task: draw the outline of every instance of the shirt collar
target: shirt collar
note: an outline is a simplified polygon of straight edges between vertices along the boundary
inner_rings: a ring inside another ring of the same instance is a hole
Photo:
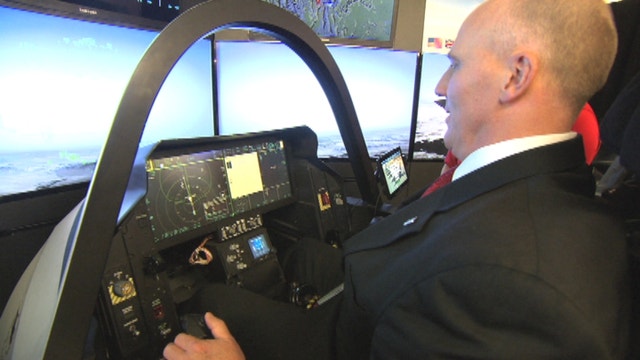
[[[453,181],[474,171],[480,168],[509,156],[539,147],[571,139],[578,134],[574,132],[568,132],[566,133],[542,135],[512,139],[500,142],[479,148],[470,154],[455,170],[452,180]]]

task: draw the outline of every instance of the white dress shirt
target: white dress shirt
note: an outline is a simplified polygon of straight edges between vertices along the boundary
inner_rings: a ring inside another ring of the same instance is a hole
[[[567,132],[567,133],[543,135],[512,139],[482,147],[469,154],[459,166],[455,170],[452,180],[453,181],[491,163],[515,154],[539,147],[571,139],[578,135],[576,132]]]

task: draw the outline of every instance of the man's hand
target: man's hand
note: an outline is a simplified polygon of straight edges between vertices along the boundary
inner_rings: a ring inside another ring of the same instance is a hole
[[[165,348],[163,352],[164,357],[168,360],[192,359],[213,359],[236,360],[244,360],[245,357],[239,345],[230,332],[223,320],[216,317],[210,313],[205,313],[205,321],[214,338],[207,340],[199,339],[190,335],[183,333],[178,334],[173,343],[169,343]]]

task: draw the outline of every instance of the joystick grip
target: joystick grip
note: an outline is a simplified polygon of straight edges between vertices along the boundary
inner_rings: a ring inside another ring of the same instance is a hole
[[[182,328],[184,332],[197,338],[204,339],[212,339],[213,337],[209,328],[208,328],[204,319],[204,314],[189,313],[181,316],[181,322]]]

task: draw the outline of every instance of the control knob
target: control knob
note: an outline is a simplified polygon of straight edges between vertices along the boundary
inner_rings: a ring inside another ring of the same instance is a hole
[[[130,281],[126,280],[117,280],[113,285],[113,292],[116,296],[124,298],[134,295],[135,289],[133,285]]]

